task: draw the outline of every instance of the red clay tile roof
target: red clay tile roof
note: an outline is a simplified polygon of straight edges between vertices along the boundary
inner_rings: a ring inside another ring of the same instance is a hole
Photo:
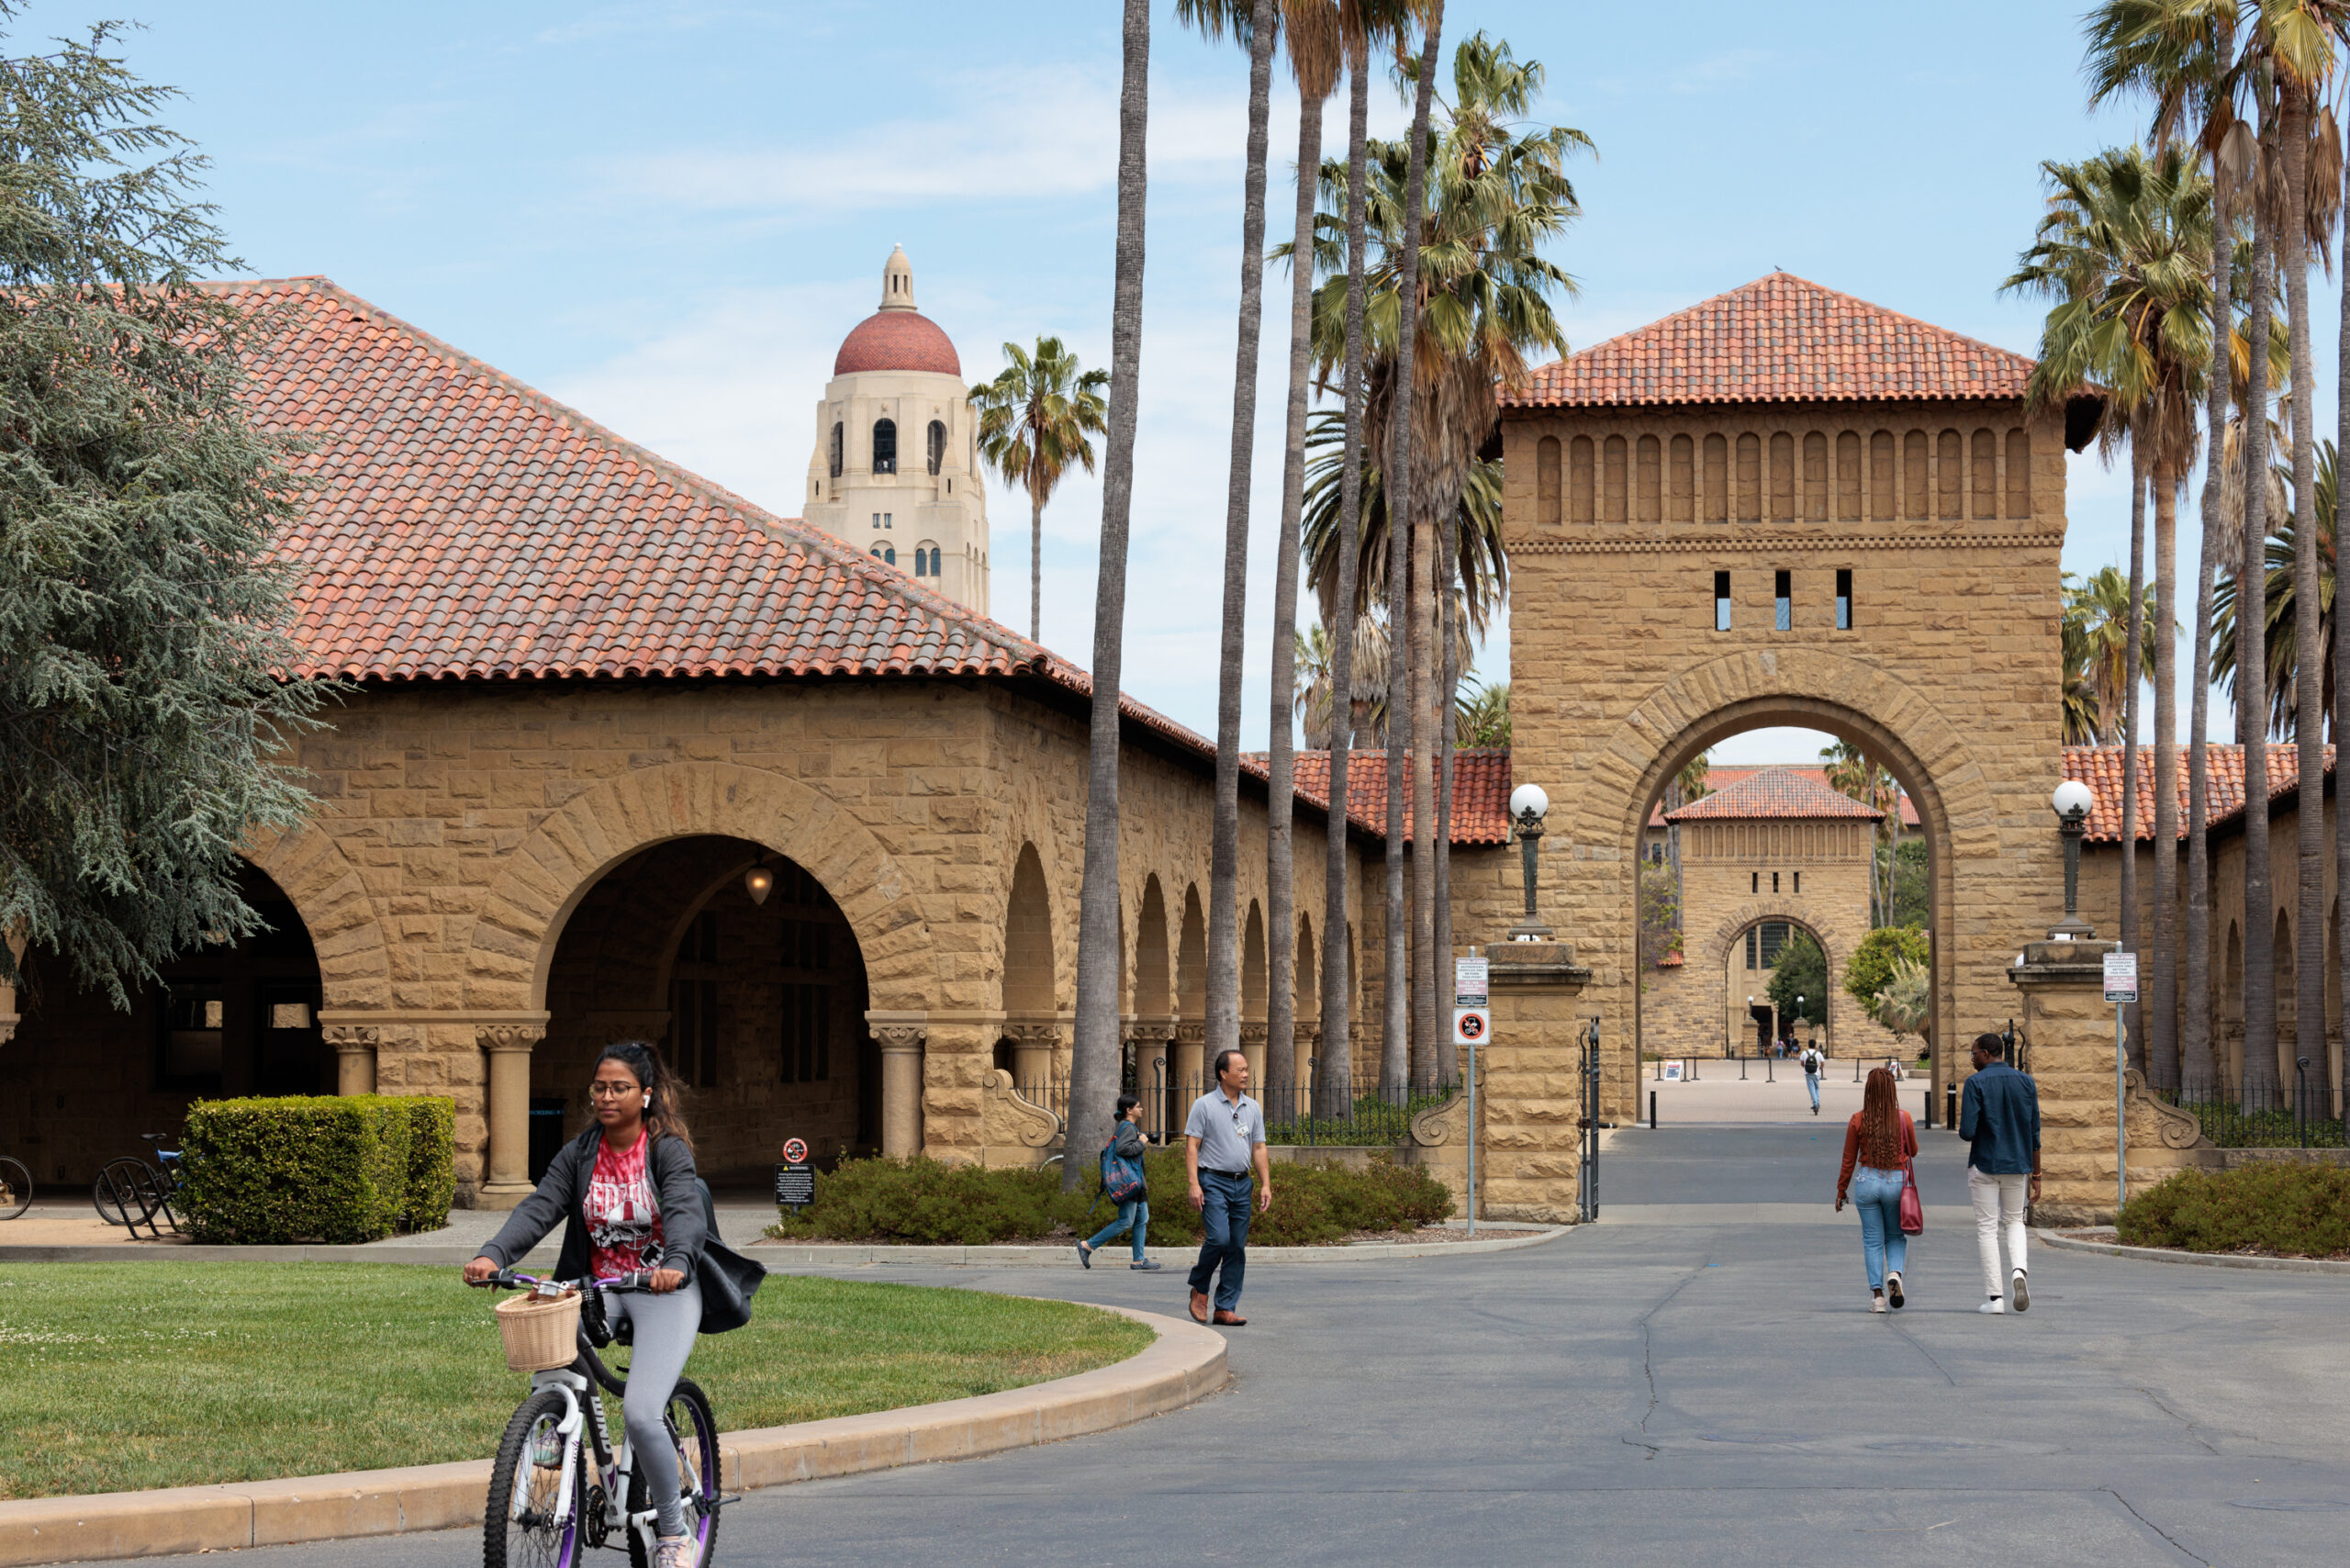
[[[1685,957],[1682,952],[1667,952],[1656,961],[1655,967],[1662,969],[1685,966],[1686,961]]]
[[[1717,765],[1708,767],[1707,781],[1711,790],[1722,790],[1767,769],[1777,769],[1796,773],[1827,785],[1826,770],[1823,767],[1796,764],[1781,765]],[[1902,828],[1914,831],[1921,826],[1915,801],[1905,790],[1898,799]],[[1651,831],[1661,831],[1667,825],[1663,805],[1661,799],[1651,809],[1647,826]]]
[[[936,373],[960,376],[959,360],[949,338],[936,324],[912,309],[880,310],[856,327],[844,341],[835,357],[834,375],[856,372],[900,370]]]
[[[1511,789],[1510,754],[1507,748],[1461,748],[1455,752],[1455,783],[1449,842],[1455,845],[1482,846],[1505,845],[1511,836],[1506,804]],[[1348,773],[1348,815],[1350,824],[1383,838],[1385,821],[1386,756],[1383,751],[1350,751]],[[1298,797],[1328,811],[1330,754],[1326,750],[1300,750],[1295,756],[1294,785]],[[1264,774],[1265,754],[1250,754],[1247,760],[1254,773]],[[1405,838],[1409,839],[1412,822],[1409,791],[1404,798]]]
[[[1768,767],[1667,814],[1668,823],[1768,819],[1863,819],[1881,822],[1885,814],[1833,789],[1808,770]]]
[[[2124,747],[2117,745],[2063,748],[2063,777],[2087,784],[2097,797],[2085,833],[2087,843],[2119,844],[2121,837]],[[2207,746],[2210,823],[2215,828],[2241,819],[2245,804],[2244,749],[2241,745],[2213,744]],[[2139,839],[2151,842],[2154,834],[2155,758],[2152,745],[2141,745],[2138,759],[2136,834]],[[2271,803],[2293,796],[2299,786],[2299,755],[2295,745],[2271,744],[2267,748],[2267,783]],[[2183,840],[2188,830],[2190,747],[2177,746],[2177,834]],[[2334,746],[2323,747],[2326,772],[2333,772]]]
[[[1534,371],[1525,386],[1500,398],[1504,407],[1614,407],[1671,404],[2021,398],[2034,366],[2033,361],[1781,271]]]

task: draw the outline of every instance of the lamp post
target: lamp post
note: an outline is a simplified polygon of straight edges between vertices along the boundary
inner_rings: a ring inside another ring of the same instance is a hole
[[[1537,920],[1539,844],[1550,803],[1547,794],[1538,784],[1518,784],[1509,798],[1509,811],[1520,842],[1523,862],[1524,897],[1524,919],[1508,930],[1511,942],[1550,941],[1553,930]]]
[[[2087,819],[2096,799],[2088,786],[2077,780],[2068,779],[2057,785],[2050,802],[2058,819],[2064,846],[2065,902],[2065,920],[2048,932],[2051,940],[2086,941],[2094,937],[2095,930],[2078,916],[2078,883],[2080,851]]]

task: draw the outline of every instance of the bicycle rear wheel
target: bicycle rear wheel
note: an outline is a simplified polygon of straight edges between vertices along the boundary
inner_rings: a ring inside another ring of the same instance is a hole
[[[706,1567],[712,1560],[720,1522],[721,1472],[718,1431],[708,1395],[691,1379],[679,1379],[665,1414],[666,1425],[677,1443],[679,1463],[679,1485],[687,1532],[699,1542],[699,1562]],[[627,1508],[632,1516],[650,1506],[640,1465],[631,1478]],[[628,1540],[632,1568],[648,1568],[649,1560],[641,1537],[631,1529]]]
[[[33,1195],[34,1187],[30,1173],[25,1166],[14,1159],[0,1156],[0,1220],[13,1219],[25,1212]]]
[[[127,1226],[149,1222],[159,1200],[154,1170],[137,1157],[120,1157],[107,1163],[94,1185],[93,1201],[98,1214],[107,1224]]]
[[[568,1403],[559,1389],[540,1389],[519,1407],[508,1425],[498,1450],[485,1508],[484,1568],[572,1568],[581,1555],[579,1519],[587,1487],[584,1468],[575,1481],[568,1505],[558,1509],[566,1443],[555,1430],[565,1417]],[[551,1453],[558,1457],[553,1465],[537,1462]]]

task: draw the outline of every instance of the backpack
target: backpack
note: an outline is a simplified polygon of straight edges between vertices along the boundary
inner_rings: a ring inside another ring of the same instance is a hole
[[[1100,1155],[1100,1169],[1102,1192],[1112,1202],[1121,1204],[1138,1199],[1145,1191],[1144,1172],[1139,1160],[1122,1159],[1115,1153],[1116,1140],[1114,1136]]]

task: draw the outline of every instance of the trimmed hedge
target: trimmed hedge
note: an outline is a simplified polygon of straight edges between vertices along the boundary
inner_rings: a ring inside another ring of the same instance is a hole
[[[1113,1216],[1115,1207],[1099,1196],[1099,1178],[1090,1171],[1078,1193],[1061,1193],[1058,1169],[1017,1170],[950,1167],[924,1158],[901,1161],[882,1158],[845,1161],[836,1170],[816,1173],[814,1201],[797,1216],[786,1209],[769,1234],[784,1239],[828,1239],[938,1245],[977,1245],[1091,1233]],[[1419,1168],[1376,1162],[1360,1170],[1329,1161],[1278,1164],[1274,1170],[1275,1207],[1251,1220],[1250,1240],[1264,1245],[1312,1245],[1334,1242],[1360,1230],[1410,1230],[1449,1216],[1454,1205],[1449,1189]],[[1152,1198],[1149,1239],[1171,1247],[1196,1244],[1202,1237],[1201,1215],[1190,1206],[1181,1151],[1162,1148],[1145,1155],[1145,1170]]]
[[[2332,1165],[2262,1162],[2222,1171],[2182,1170],[2126,1203],[2117,1223],[2118,1238],[2126,1245],[2172,1248],[2200,1252],[2248,1251],[2322,1258],[2350,1255],[2350,1169]]]
[[[444,1097],[369,1096],[288,1096],[196,1103],[190,1107],[182,1143],[182,1206],[196,1241],[217,1244],[356,1243],[380,1239],[401,1228],[429,1230],[445,1226],[453,1195],[453,1102]]]

